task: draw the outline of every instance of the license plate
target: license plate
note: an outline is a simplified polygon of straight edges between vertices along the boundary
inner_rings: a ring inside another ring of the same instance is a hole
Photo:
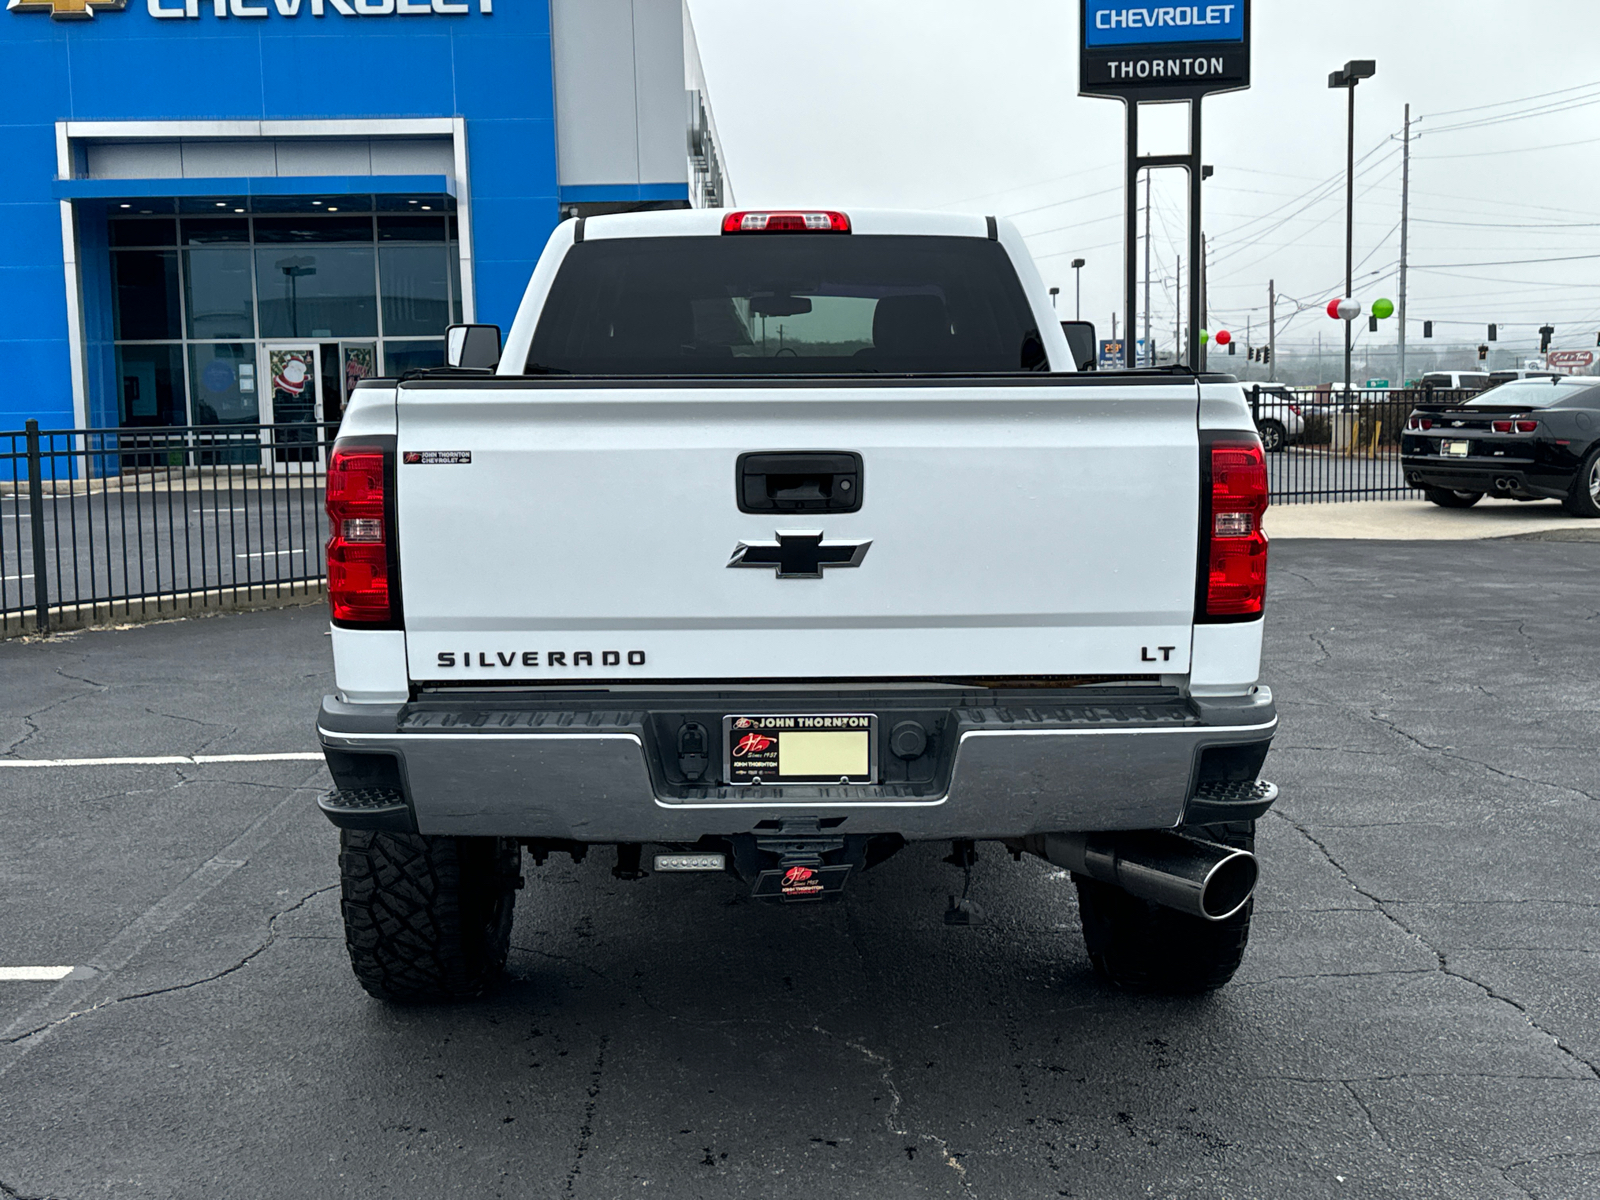
[[[1443,441],[1441,445],[1441,454],[1445,456],[1460,457],[1467,457],[1470,452],[1470,443],[1466,441]]]
[[[876,716],[868,714],[800,714],[792,715],[736,715],[723,717],[724,781],[736,786],[799,784],[867,784],[876,783]]]

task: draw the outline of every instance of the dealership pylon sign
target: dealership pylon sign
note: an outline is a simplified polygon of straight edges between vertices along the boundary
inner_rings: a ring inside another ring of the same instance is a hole
[[[1128,0],[1081,0],[1084,27],[1080,47],[1080,94],[1152,101],[1196,98],[1209,93],[1247,88],[1250,84],[1250,0],[1233,0],[1215,4],[1139,5]]]
[[[1220,3],[1140,4],[1132,0],[1081,0],[1080,95],[1121,99],[1126,106],[1125,326],[1131,338],[1136,328],[1137,186],[1140,170],[1180,166],[1189,172],[1189,261],[1188,362],[1197,369],[1203,364],[1201,230],[1202,133],[1201,104],[1205,94],[1241,90],[1250,86],[1251,0],[1226,0]],[[1138,115],[1141,102],[1189,102],[1188,153],[1140,157],[1138,145]],[[1181,361],[1182,347],[1175,347],[1175,361]]]

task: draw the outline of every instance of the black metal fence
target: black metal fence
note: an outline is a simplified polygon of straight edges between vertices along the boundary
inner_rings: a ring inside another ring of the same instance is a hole
[[[337,426],[306,423],[136,429],[42,430],[30,421],[24,431],[0,432],[0,636],[73,627],[124,617],[135,619],[313,595],[324,586],[325,464]],[[1399,390],[1351,391],[1247,385],[1246,390],[1266,445],[1273,504],[1414,498],[1421,494],[1406,486],[1400,463],[1400,435],[1417,402],[1458,402],[1476,393]]]
[[[310,423],[133,429],[42,430],[31,420],[24,431],[0,432],[0,635],[75,627],[125,616],[134,619],[312,595],[323,587],[326,520],[323,505],[326,460],[337,426]]]
[[[1273,504],[1292,504],[1368,500],[1420,499],[1423,493],[1406,485],[1400,459],[1401,437],[1408,416],[1419,403],[1460,403],[1478,392],[1412,389],[1371,389],[1303,388],[1250,383],[1246,389],[1267,453],[1268,472]]]

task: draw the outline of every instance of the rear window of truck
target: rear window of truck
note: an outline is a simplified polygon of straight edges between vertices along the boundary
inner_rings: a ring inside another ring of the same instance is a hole
[[[575,245],[567,252],[541,313],[525,368],[528,374],[637,375],[723,375],[905,373],[1009,373],[1049,369],[1039,332],[1008,255],[996,241],[959,237],[774,234],[593,240]]]

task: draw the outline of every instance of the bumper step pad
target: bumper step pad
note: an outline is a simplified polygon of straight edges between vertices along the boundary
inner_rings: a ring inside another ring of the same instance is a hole
[[[386,788],[332,790],[318,795],[317,806],[331,822],[340,828],[394,832],[416,832],[415,819],[405,797],[400,791]]]
[[[1279,790],[1276,784],[1264,780],[1238,781],[1211,780],[1200,783],[1186,806],[1184,824],[1189,825],[1256,819],[1264,815],[1278,798]]]

